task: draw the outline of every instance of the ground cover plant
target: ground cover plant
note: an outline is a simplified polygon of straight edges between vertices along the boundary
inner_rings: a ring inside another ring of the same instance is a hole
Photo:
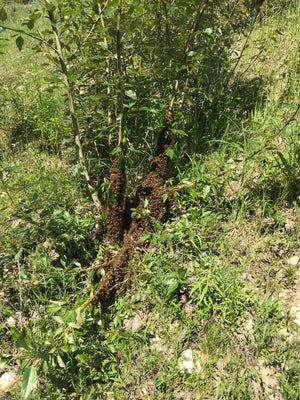
[[[0,3],[0,113],[0,199],[0,329],[1,333],[0,394],[7,399],[299,399],[299,337],[297,315],[300,308],[299,263],[299,6],[297,2],[199,1],[150,1],[145,4],[117,1],[41,1]]]

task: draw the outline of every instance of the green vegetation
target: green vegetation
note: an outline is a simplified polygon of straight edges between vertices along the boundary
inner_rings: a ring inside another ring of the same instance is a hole
[[[300,335],[296,310],[300,309],[299,284],[300,233],[299,22],[300,10],[298,2],[218,1],[201,2],[188,0],[135,2],[110,0],[106,3],[90,0],[40,1],[0,3],[0,398],[23,399],[113,399],[117,400],[186,399],[300,399]],[[183,351],[194,350],[194,368],[186,369],[181,366]],[[5,393],[1,378],[5,372],[12,374]],[[159,159],[167,171],[151,175]]]

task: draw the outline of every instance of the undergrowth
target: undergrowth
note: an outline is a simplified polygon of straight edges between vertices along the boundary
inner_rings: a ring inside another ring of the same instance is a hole
[[[50,94],[46,75],[34,67],[29,53],[23,53],[27,69],[17,63],[10,77],[1,78],[0,181],[0,297],[1,370],[29,374],[22,389],[19,382],[6,393],[12,399],[26,398],[59,399],[295,399],[299,398],[299,329],[291,310],[292,306],[300,307],[297,296],[299,259],[295,264],[288,261],[291,256],[299,257],[299,206],[300,202],[299,157],[299,114],[284,127],[288,118],[297,110],[299,97],[297,32],[299,10],[287,6],[282,17],[275,7],[264,15],[254,31],[237,70],[238,79],[230,81],[224,101],[227,111],[222,137],[210,136],[208,125],[201,138],[197,126],[190,126],[192,137],[199,142],[193,151],[179,140],[172,151],[169,178],[171,208],[166,222],[151,221],[153,228],[142,237],[147,247],[134,255],[132,288],[117,299],[105,314],[90,301],[97,288],[92,284],[94,272],[109,244],[97,240],[96,229],[99,222],[79,171],[71,140],[61,87]],[[192,371],[182,370],[178,364],[185,349],[196,351],[200,359],[200,366]],[[130,182],[140,178],[131,159],[128,173]],[[9,59],[0,59],[0,72],[16,54],[12,48],[8,51]],[[37,379],[31,394],[25,392],[37,373]],[[220,127],[218,119],[210,121],[215,133]],[[241,51],[240,37],[235,37],[236,52]],[[119,247],[109,248],[113,258]],[[21,87],[18,74],[23,73]]]

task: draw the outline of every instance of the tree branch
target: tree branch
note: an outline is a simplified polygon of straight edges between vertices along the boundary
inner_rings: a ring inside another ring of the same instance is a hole
[[[123,105],[124,97],[124,92],[122,71],[121,60],[121,34],[120,29],[121,25],[122,5],[122,0],[118,0],[118,6],[117,27],[117,67],[119,79],[119,107],[118,112],[120,116],[119,123],[118,145],[120,146],[122,142],[123,136],[123,122],[122,124],[123,117],[123,113],[124,109]]]
[[[26,35],[27,36],[32,38],[36,40],[41,42],[50,48],[57,54],[58,54],[57,50],[50,44],[45,40],[36,36],[19,29],[11,28],[6,26],[0,25],[0,28],[11,31]]]
[[[69,109],[71,116],[72,125],[74,134],[75,142],[78,148],[79,162],[81,168],[85,177],[86,182],[89,190],[90,190],[92,199],[97,209],[102,213],[102,207],[100,201],[96,192],[92,185],[88,170],[85,164],[84,154],[80,138],[80,131],[79,126],[78,119],[75,113],[74,101],[70,83],[69,83],[67,66],[64,60],[61,43],[56,25],[56,21],[54,15],[52,11],[48,10],[48,13],[52,28],[53,34],[55,39],[56,47],[56,52],[58,55],[60,62],[63,75],[64,82],[67,89],[67,94],[69,105]]]

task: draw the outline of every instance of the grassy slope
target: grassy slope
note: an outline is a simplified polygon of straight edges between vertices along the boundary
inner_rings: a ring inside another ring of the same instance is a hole
[[[300,399],[299,339],[290,309],[292,305],[300,307],[298,268],[290,257],[299,255],[299,138],[297,121],[293,123],[271,142],[268,150],[241,164],[219,180],[220,184],[209,181],[210,193],[203,192],[203,185],[195,183],[192,189],[184,188],[173,207],[173,217],[163,228],[158,224],[145,258],[136,262],[139,273],[134,289],[118,301],[105,319],[94,310],[85,312],[84,318],[86,322],[77,335],[70,335],[52,355],[51,363],[43,368],[50,384],[41,379],[33,398],[54,399],[265,399]],[[51,343],[53,332],[59,333],[64,323],[73,322],[72,307],[83,303],[89,296],[88,277],[81,273],[76,275],[65,271],[92,262],[97,252],[91,245],[92,207],[86,200],[79,181],[71,173],[72,163],[33,144],[23,143],[19,135],[9,138],[8,126],[13,126],[10,106],[3,104],[2,111],[5,121],[1,139],[1,168],[4,172],[1,191],[0,255],[2,259],[1,314],[1,352],[7,355],[20,353],[37,354]],[[246,71],[248,83],[259,75],[263,94],[250,114],[245,114],[243,122],[230,126],[222,144],[203,160],[207,168],[230,158],[239,159],[251,154],[263,142],[271,138],[290,113],[290,109],[298,100],[297,64],[298,14],[290,10],[285,18],[276,15],[257,26],[239,68],[241,74]],[[22,92],[28,104],[35,99],[38,93],[33,87],[40,84],[36,74],[32,83],[32,66],[25,52],[24,56],[6,83],[13,105],[20,96],[14,95],[21,71],[25,76]],[[201,359],[201,373],[183,374],[178,369],[178,360],[184,349],[196,349]],[[8,325],[15,328],[27,327],[24,332],[29,344],[23,349],[15,349]],[[193,183],[202,172],[196,156],[191,163],[181,177]],[[7,60],[14,60],[15,51],[11,46],[9,58],[1,59],[0,69],[3,78]],[[11,217],[17,206],[24,198],[22,214]],[[8,357],[3,359],[13,370],[17,362]],[[19,390],[11,389],[12,398],[19,398]],[[48,139],[55,128],[47,126]],[[236,48],[240,49],[242,38],[237,38]],[[174,286],[179,280],[181,284],[179,292]],[[37,224],[44,228],[36,231]],[[13,202],[7,195],[9,189]],[[29,69],[23,67],[26,60]],[[25,108],[17,103],[20,110]]]

